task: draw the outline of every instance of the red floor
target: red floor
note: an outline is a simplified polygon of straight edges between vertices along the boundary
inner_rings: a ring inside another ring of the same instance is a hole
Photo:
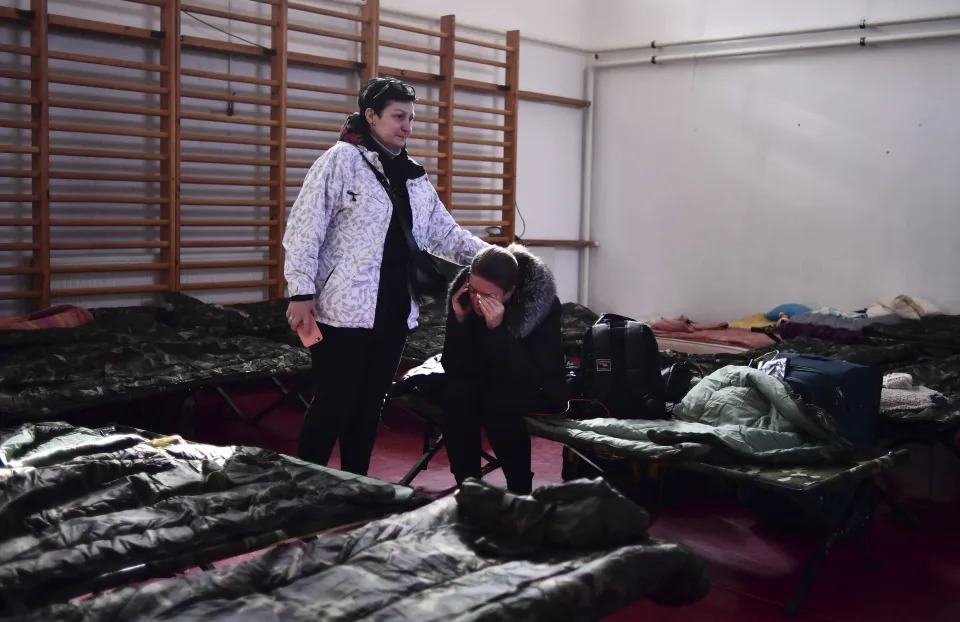
[[[908,621],[955,622],[960,620],[960,514],[957,507],[915,504],[910,507],[921,519],[923,528],[911,531],[881,506],[867,542],[869,552],[882,563],[877,569],[868,569],[842,541],[833,548],[805,603],[802,613],[791,619],[851,622],[897,622]],[[757,622],[786,619],[779,611],[799,579],[805,561],[814,550],[813,541],[764,532],[735,501],[711,495],[690,494],[665,506],[650,530],[653,536],[685,543],[701,555],[710,567],[712,590],[701,602],[682,608],[664,608],[643,601],[607,619],[612,622],[634,620],[682,622],[749,620]],[[195,416],[195,440],[219,444],[249,444],[295,454],[300,412],[284,408],[271,414],[256,425],[202,408]],[[385,419],[394,429],[381,428],[369,475],[391,481],[399,481],[420,454],[422,438],[414,423],[400,413],[390,411]],[[533,439],[535,485],[559,481],[560,445],[541,439]],[[442,490],[454,484],[445,455],[442,451],[412,484],[430,490]],[[245,411],[253,412],[276,397],[273,393],[260,391],[237,398]],[[502,474],[496,472],[487,476],[490,481],[503,484]],[[336,454],[330,466],[338,466]]]

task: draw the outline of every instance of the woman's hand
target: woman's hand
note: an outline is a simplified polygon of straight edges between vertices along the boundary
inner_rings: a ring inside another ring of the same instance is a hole
[[[487,326],[489,330],[494,330],[502,324],[505,308],[501,302],[490,296],[478,296],[478,303],[480,315],[484,318]]]
[[[304,301],[291,301],[288,306],[286,317],[290,326],[291,330],[296,331],[301,324],[308,327],[308,322],[315,322],[315,309],[313,300],[306,300]]]
[[[471,308],[469,304],[465,306],[461,304],[460,299],[466,294],[469,296],[468,292],[469,288],[469,283],[465,282],[452,298],[451,303],[457,322],[462,324]]]

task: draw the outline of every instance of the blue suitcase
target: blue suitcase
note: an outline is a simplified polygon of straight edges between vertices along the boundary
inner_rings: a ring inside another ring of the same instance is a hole
[[[876,443],[879,427],[879,413],[882,384],[882,374],[878,369],[813,354],[781,353],[780,357],[788,360],[784,379],[805,402],[812,403],[822,408],[832,415],[837,422],[844,437],[855,444],[868,445]]]

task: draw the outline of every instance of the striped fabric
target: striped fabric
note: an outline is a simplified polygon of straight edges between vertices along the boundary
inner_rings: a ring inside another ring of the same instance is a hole
[[[95,319],[87,309],[71,305],[58,305],[28,315],[0,318],[0,330],[27,330],[53,328],[67,328],[80,326],[91,322]]]

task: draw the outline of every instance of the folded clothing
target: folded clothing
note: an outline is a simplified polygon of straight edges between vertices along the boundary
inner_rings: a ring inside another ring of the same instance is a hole
[[[912,375],[905,373],[892,373],[884,376],[881,392],[880,412],[917,411],[933,406],[946,400],[945,396],[934,390],[924,386],[915,384]]]

